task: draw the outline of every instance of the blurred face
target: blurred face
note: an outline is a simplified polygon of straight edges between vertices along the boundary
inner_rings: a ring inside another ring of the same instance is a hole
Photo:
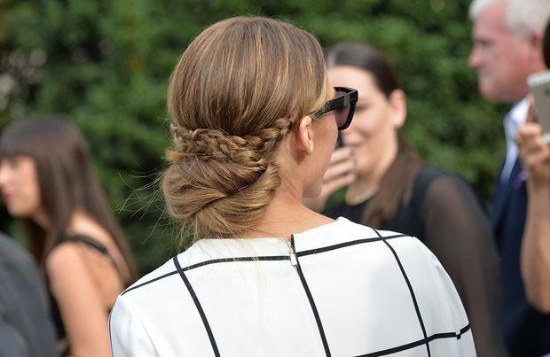
[[[38,180],[35,163],[29,156],[16,156],[14,157],[5,158],[0,161],[0,188],[4,202],[10,214],[15,217],[22,218],[31,218],[39,213],[40,209],[40,193]]]
[[[397,141],[397,128],[402,125],[404,118],[404,113],[393,104],[376,85],[374,78],[370,73],[356,67],[348,66],[334,66],[328,72],[330,86],[344,86],[357,89],[359,93],[354,118],[349,128],[341,132],[345,145],[351,147],[354,151],[354,155],[357,167],[358,176],[367,176],[379,173],[387,163],[392,161],[396,153]]]
[[[498,103],[512,103],[521,100],[527,93],[526,78],[532,71],[529,61],[532,48],[527,39],[521,39],[511,33],[506,24],[506,7],[504,2],[496,2],[483,9],[475,21],[473,31],[473,38],[474,44],[469,59],[469,65],[477,71],[479,91],[487,98]]]

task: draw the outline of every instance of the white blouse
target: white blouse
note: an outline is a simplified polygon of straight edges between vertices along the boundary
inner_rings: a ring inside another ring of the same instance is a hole
[[[388,231],[378,231],[340,218],[335,222],[293,235],[291,242],[278,238],[236,239],[203,239],[134,284],[119,296],[110,317],[110,333],[114,357],[133,356],[355,356],[475,356],[473,340],[467,317],[452,282],[434,255],[415,238]]]

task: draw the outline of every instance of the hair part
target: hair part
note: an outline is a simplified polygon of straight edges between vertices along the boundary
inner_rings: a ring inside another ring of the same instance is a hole
[[[105,195],[93,171],[89,153],[85,141],[76,126],[61,116],[49,116],[16,121],[5,129],[0,139],[0,158],[20,156],[28,156],[34,161],[39,185],[40,201],[50,224],[48,231],[29,218],[22,220],[25,231],[30,239],[31,251],[39,263],[43,264],[49,252],[66,238],[66,233],[72,214],[78,209],[82,209],[101,225],[112,236],[128,265],[132,274],[132,278],[136,277],[135,265],[121,231],[111,211]]]
[[[326,96],[326,72],[322,49],[314,36],[292,25],[273,19],[258,17],[234,17],[214,24],[199,34],[183,53],[172,73],[168,93],[168,107],[174,144],[166,155],[170,164],[163,177],[162,187],[169,212],[177,219],[188,225],[196,238],[209,237],[230,237],[251,229],[262,216],[281,181],[274,157],[279,144],[302,117],[322,107]]]
[[[384,94],[388,99],[394,90],[399,89],[399,84],[398,77],[391,62],[383,53],[374,47],[368,44],[355,42],[343,42],[332,47],[327,55],[327,67],[344,66],[350,66],[355,67],[369,73],[373,76],[376,85]]]

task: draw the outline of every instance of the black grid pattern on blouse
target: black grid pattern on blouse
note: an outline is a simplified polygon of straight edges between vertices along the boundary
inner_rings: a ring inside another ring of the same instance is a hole
[[[403,234],[397,234],[383,237],[378,231],[374,230],[378,236],[350,241],[305,251],[296,252],[297,264],[297,272],[308,299],[317,324],[324,351],[327,357],[332,356],[316,306],[314,298],[309,289],[306,278],[300,266],[300,262],[298,258],[310,255],[319,254],[356,245],[382,241],[391,252],[397,263],[407,286],[419,321],[419,326],[424,338],[387,349],[356,356],[354,357],[373,357],[384,356],[426,345],[426,356],[431,357],[431,353],[429,343],[435,340],[448,338],[459,339],[471,329],[469,323],[457,333],[455,331],[438,333],[428,336],[424,324],[413,287],[397,253],[388,240],[407,236]],[[188,271],[212,264],[259,261],[277,261],[290,260],[290,256],[285,255],[277,256],[255,256],[213,259],[183,267],[182,268],[176,256],[172,259],[176,270],[158,277],[126,289],[123,294],[173,275],[179,274],[189,293],[195,305],[203,323],[208,336],[215,356],[221,356],[214,334],[209,324],[208,319],[194,290],[185,273]],[[291,244],[294,250],[294,238],[292,237]]]

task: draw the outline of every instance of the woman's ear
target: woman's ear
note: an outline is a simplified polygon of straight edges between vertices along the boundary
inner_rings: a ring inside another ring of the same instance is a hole
[[[295,136],[296,146],[298,150],[302,151],[307,154],[312,154],[314,147],[313,137],[314,133],[312,129],[312,118],[309,116],[304,116],[299,122],[295,129]]]
[[[407,114],[407,106],[406,95],[404,91],[400,89],[395,89],[390,95],[389,102],[393,112],[391,117],[393,124],[396,129],[401,128],[404,124],[406,120]]]

